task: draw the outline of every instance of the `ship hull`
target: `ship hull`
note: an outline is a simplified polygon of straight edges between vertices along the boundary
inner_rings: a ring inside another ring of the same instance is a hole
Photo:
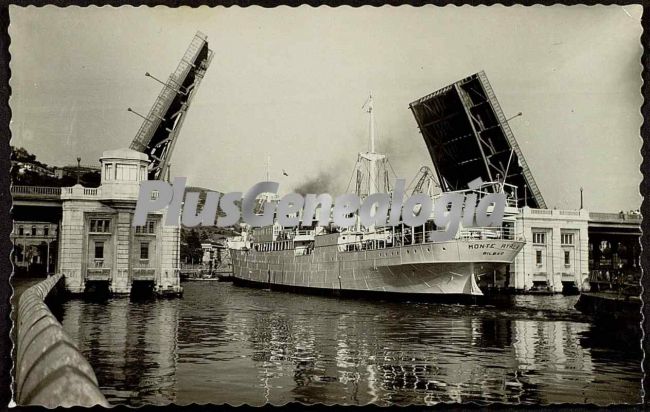
[[[335,245],[324,246],[307,255],[295,256],[293,249],[275,251],[231,250],[233,266],[233,281],[238,284],[262,287],[279,290],[348,296],[359,295],[393,297],[431,297],[455,300],[483,295],[479,284],[505,278],[507,265],[512,262],[524,242],[503,240],[473,241],[454,240],[449,242],[421,244],[390,248],[341,253]]]
[[[454,304],[458,303],[467,304],[492,304],[494,300],[493,296],[464,294],[417,293],[401,292],[390,292],[378,290],[342,289],[310,287],[296,286],[281,284],[270,284],[262,282],[251,281],[233,277],[232,282],[235,286],[270,290],[276,292],[281,292],[320,296],[348,298],[363,299],[379,301],[414,302],[424,302],[447,303]]]

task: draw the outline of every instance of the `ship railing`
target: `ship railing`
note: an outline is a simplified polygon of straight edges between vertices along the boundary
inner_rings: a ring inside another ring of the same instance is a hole
[[[313,249],[312,247],[299,247],[294,249],[294,256],[301,256],[308,255],[312,253]]]
[[[315,232],[314,230],[308,230],[304,229],[302,230],[296,230],[293,232],[294,236],[312,236],[316,233]]]
[[[372,240],[367,240],[362,243],[365,245],[365,250],[371,250],[384,249],[389,246],[393,243],[386,240],[378,239],[370,239]]]
[[[376,250],[388,248],[395,246],[391,239],[369,239],[365,240],[354,240],[347,242],[338,243],[339,251],[344,252],[360,251],[371,250]]]
[[[428,243],[430,239],[429,238],[428,233],[431,233],[429,232],[418,232],[413,234],[413,235],[410,240],[408,237],[403,240],[405,240],[405,244],[409,244],[409,241],[411,241],[411,244],[421,244]]]
[[[339,243],[339,251],[345,252],[350,251],[372,250],[413,245],[420,244],[437,243],[431,239],[431,234],[437,231],[425,230],[421,227],[413,228],[405,228],[401,231],[396,231],[392,233],[386,239],[375,239],[355,240]],[[456,238],[463,240],[494,240],[498,239],[509,240],[517,239],[514,227],[506,226],[504,227],[481,227],[463,228],[459,230]],[[443,230],[439,230],[436,232],[443,232]]]
[[[252,244],[252,248],[257,251],[267,252],[271,251],[275,251],[292,250],[294,249],[293,241],[289,239],[280,240],[268,242],[256,242]]]
[[[470,194],[477,194],[477,201],[480,201],[484,197],[490,194],[501,192],[506,193],[506,206],[517,208],[517,187],[508,183],[498,182],[485,182],[477,189],[468,189],[456,191],[453,193],[460,193],[465,195]]]
[[[514,227],[473,227],[471,228],[464,228],[459,230],[458,235],[458,239],[469,240],[482,240],[495,239],[514,240],[516,236]]]
[[[463,240],[490,240],[495,239],[512,240],[516,239],[515,229],[511,227],[476,227],[474,228],[464,228],[459,230],[456,238]],[[413,233],[409,231],[395,233],[394,242],[390,242],[390,244],[394,243],[398,245],[405,245],[431,243],[436,243],[431,238],[432,231],[417,231]],[[433,232],[444,232],[442,230]]]

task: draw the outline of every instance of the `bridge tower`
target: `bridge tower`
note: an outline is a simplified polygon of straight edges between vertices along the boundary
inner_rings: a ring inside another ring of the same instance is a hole
[[[208,47],[206,36],[199,32],[194,37],[177,67],[164,83],[150,74],[146,75],[161,83],[163,87],[154,104],[145,117],[128,108],[132,112],[141,116],[144,120],[129,148],[105,151],[101,159],[101,186],[97,188],[85,188],[79,184],[61,191],[62,214],[60,236],[60,269],[65,275],[66,288],[72,293],[83,293],[89,286],[103,288],[116,295],[129,295],[133,289],[147,288],[160,295],[180,295],[182,291],[179,276],[181,227],[164,225],[165,213],[150,213],[144,226],[133,227],[132,223],[141,181],[149,180],[168,180],[171,155],[189,107],[212,58],[212,52]]]

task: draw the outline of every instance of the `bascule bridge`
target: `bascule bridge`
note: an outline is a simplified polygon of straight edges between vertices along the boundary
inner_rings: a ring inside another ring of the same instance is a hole
[[[132,221],[141,182],[145,180],[168,180],[171,156],[181,128],[198,87],[210,64],[212,56],[205,34],[196,33],[175,71],[163,82],[147,72],[148,77],[162,84],[162,89],[148,113],[144,115],[127,109],[142,118],[143,122],[129,148],[104,151],[101,160],[101,185],[94,189],[78,184],[72,187],[54,188],[15,186],[11,189],[14,197],[14,214],[24,227],[37,227],[36,236],[46,228],[49,235],[57,236],[57,262],[50,262],[56,271],[64,273],[66,289],[74,293],[82,293],[92,286],[106,289],[113,294],[129,294],[135,285],[151,288],[156,294],[174,295],[182,293],[179,276],[180,248],[180,227],[163,225],[164,213],[150,214],[144,227],[132,227]],[[18,234],[14,230],[14,243],[20,235],[27,237],[25,233]],[[40,219],[37,226],[29,223]]]
[[[639,257],[640,215],[633,213],[590,213],[582,208],[571,210],[549,210],[508,122],[522,113],[507,118],[486,75],[481,71],[431,93],[411,103],[410,107],[431,156],[438,181],[443,191],[467,189],[467,183],[478,177],[484,181],[503,182],[517,186],[516,195],[519,211],[515,226],[515,234],[526,239],[526,244],[507,274],[509,286],[519,290],[536,290],[551,292],[560,292],[566,289],[582,289],[595,279],[611,280],[615,273],[628,279],[638,279],[640,275]]]

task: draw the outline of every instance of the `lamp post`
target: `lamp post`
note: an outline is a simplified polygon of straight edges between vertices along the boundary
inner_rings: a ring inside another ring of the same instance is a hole
[[[151,122],[149,123],[153,122],[152,120],[139,113],[132,109],[133,108],[128,107],[127,110],[129,112],[133,113],[146,121]],[[165,121],[166,119],[154,113],[151,114],[151,115],[157,118],[161,121]]]
[[[77,161],[77,185],[81,184],[80,183],[80,165],[81,157],[78,156],[76,159]]]
[[[511,117],[507,119],[506,118],[506,122],[508,122],[513,119],[517,117],[522,116],[523,114],[522,112],[518,112],[518,113]]]
[[[580,187],[580,210],[584,209],[583,208],[583,187]]]
[[[184,87],[181,85],[173,79],[171,77],[169,80],[179,86],[179,88],[180,89],[176,89],[170,86],[170,85],[155,77],[148,72],[146,72],[144,77],[148,77],[152,79],[177,93],[185,95],[188,93],[186,92],[181,92],[180,87]]]
[[[50,262],[50,240],[48,239],[46,240],[47,244],[46,263],[46,275],[49,276]]]

